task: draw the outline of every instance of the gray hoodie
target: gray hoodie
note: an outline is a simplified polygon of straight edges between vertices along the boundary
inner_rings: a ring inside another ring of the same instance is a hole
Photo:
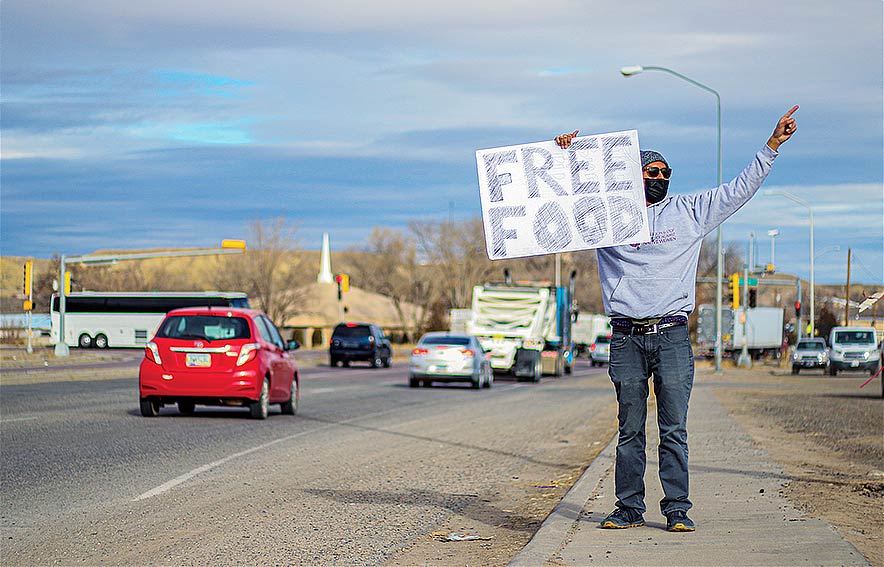
[[[598,268],[606,314],[611,317],[644,319],[675,315],[688,315],[695,307],[696,276],[702,239],[739,209],[757,192],[770,170],[777,153],[765,145],[743,171],[733,180],[717,188],[690,195],[677,195],[666,197],[660,202],[647,208],[651,237],[651,242],[602,248],[597,250]]]

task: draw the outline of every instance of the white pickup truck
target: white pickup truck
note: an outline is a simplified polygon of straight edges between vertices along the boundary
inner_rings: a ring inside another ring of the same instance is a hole
[[[839,371],[854,370],[866,371],[871,375],[877,374],[881,367],[881,356],[878,346],[876,331],[873,327],[835,327],[830,330],[829,341],[829,374],[833,376],[837,375]]]

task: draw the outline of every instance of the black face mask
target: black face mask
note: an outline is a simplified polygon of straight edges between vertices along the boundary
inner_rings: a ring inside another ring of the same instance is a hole
[[[663,200],[667,194],[669,183],[669,179],[655,178],[644,179],[646,201],[651,204],[655,204]]]

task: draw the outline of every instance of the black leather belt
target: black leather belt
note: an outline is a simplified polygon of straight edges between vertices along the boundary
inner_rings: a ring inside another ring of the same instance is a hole
[[[655,334],[666,328],[681,326],[687,324],[687,318],[683,316],[667,316],[667,317],[639,320],[623,318],[611,319],[611,325],[613,330],[631,335],[640,335]]]

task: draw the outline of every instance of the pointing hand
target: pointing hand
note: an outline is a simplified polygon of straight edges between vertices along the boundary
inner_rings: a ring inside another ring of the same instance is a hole
[[[779,120],[772,134],[767,143],[770,148],[777,152],[780,145],[791,138],[797,129],[796,120],[792,117],[793,113],[797,111],[799,106],[795,105],[782,117]]]

